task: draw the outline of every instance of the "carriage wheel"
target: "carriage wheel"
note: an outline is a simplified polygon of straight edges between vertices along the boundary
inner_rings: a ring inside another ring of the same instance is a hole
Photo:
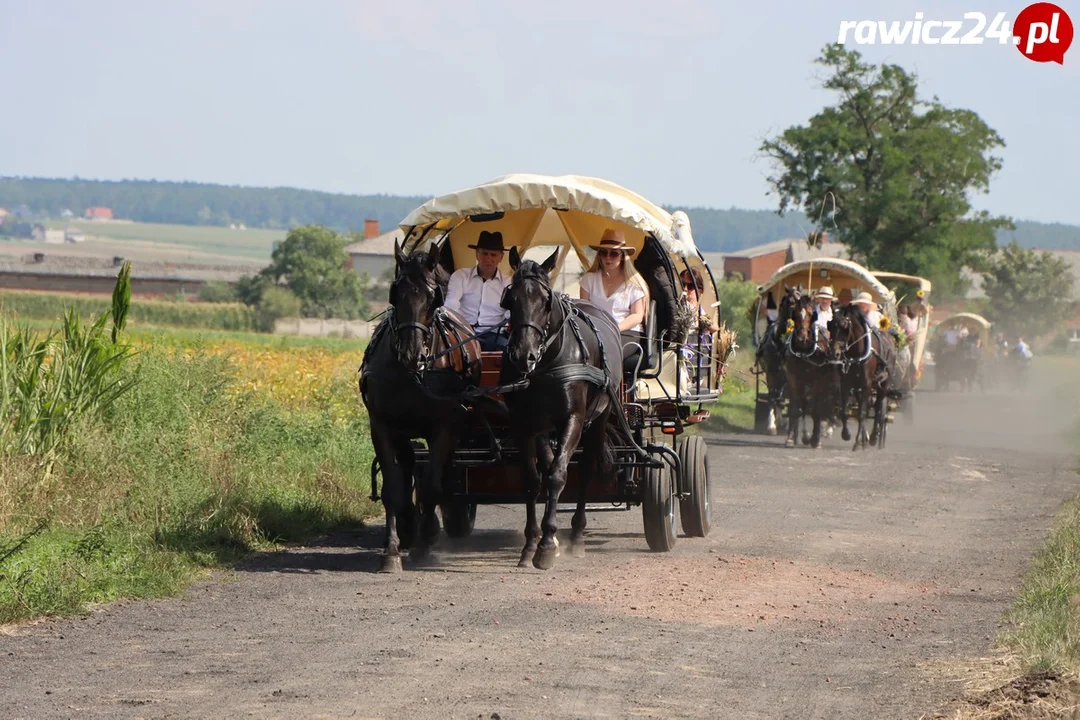
[[[474,529],[477,509],[477,504],[458,500],[451,500],[450,502],[440,505],[440,510],[444,528],[448,537],[456,539],[468,537]]]
[[[642,507],[644,530],[649,549],[658,552],[670,551],[676,543],[677,533],[678,498],[676,494],[670,467],[665,462],[662,468],[644,468],[645,477]],[[662,456],[654,454],[654,458],[662,460]]]
[[[681,468],[680,489],[689,496],[679,503],[681,523],[685,535],[692,537],[706,537],[711,529],[711,504],[710,500],[711,488],[707,448],[706,444],[700,436],[687,436],[678,444],[678,453]]]

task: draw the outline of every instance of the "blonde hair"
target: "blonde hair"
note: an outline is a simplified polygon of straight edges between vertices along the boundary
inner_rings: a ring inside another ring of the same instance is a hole
[[[620,264],[620,270],[623,276],[623,280],[619,287],[629,282],[635,283],[645,292],[647,305],[649,299],[650,293],[649,289],[642,275],[637,271],[628,254],[622,251],[622,258]],[[599,251],[594,256],[592,263],[585,273],[601,273],[601,256]]]

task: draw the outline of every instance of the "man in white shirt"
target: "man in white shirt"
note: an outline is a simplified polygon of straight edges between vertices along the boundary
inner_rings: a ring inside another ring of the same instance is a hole
[[[505,332],[500,332],[502,324],[509,316],[509,312],[500,307],[503,291],[511,279],[498,269],[506,250],[501,232],[481,231],[477,244],[468,246],[476,251],[477,266],[458,269],[450,276],[445,306],[462,317],[475,331],[483,351],[499,351],[509,343]]]
[[[815,323],[827,336],[828,328],[828,323],[833,319],[832,307],[832,303],[835,299],[832,286],[823,286],[814,296],[817,307],[816,308],[817,317]]]

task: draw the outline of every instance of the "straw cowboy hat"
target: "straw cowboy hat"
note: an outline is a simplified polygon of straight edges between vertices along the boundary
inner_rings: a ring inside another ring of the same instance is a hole
[[[864,304],[877,305],[870,293],[864,291],[859,294],[852,302],[855,304]]]
[[[503,243],[503,237],[501,232],[481,231],[477,243],[468,245],[469,248],[503,252],[507,250]]]
[[[592,245],[591,248],[598,251],[605,250],[616,250],[624,252],[627,256],[632,255],[636,252],[636,249],[626,244],[624,235],[622,231],[618,229],[609,228],[604,231],[599,245]]]
[[[836,299],[833,293],[833,290],[831,286],[822,286],[819,290],[815,295],[815,299],[825,299],[834,300]]]

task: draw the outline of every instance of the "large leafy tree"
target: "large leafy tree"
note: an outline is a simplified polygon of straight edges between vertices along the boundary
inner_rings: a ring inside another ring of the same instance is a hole
[[[345,266],[346,255],[345,247],[350,238],[325,227],[314,225],[295,227],[273,252],[271,264],[260,272],[260,277],[264,282],[274,285],[285,284],[302,303],[302,314],[306,317],[357,319],[368,313],[368,304],[365,295],[365,282],[355,271]],[[266,292],[256,283],[248,282],[239,289],[246,301],[261,296]]]
[[[863,61],[859,53],[839,45],[826,46],[816,63],[831,71],[822,85],[840,95],[838,103],[814,115],[807,125],[791,127],[761,145],[761,150],[780,171],[768,179],[779,198],[779,215],[790,209],[803,209],[810,219],[845,243],[856,260],[879,269],[930,277],[935,283],[935,296],[960,294],[966,285],[957,270],[965,265],[981,271],[984,252],[995,247],[995,228],[1013,228],[1010,219],[972,212],[968,193],[987,190],[991,176],[1001,167],[1001,160],[991,154],[1005,142],[972,110],[946,108],[936,97],[927,102],[917,94],[917,78],[895,64],[872,65]],[[820,215],[821,208],[832,211],[831,193],[837,212]]]
[[[997,327],[1011,336],[1021,335],[1031,337],[1038,337],[1052,330],[1070,315],[1074,306],[1073,296],[1074,278],[1070,265],[1066,261],[1050,252],[1020,248],[1015,242],[991,255],[983,286],[987,296],[987,314]]]

